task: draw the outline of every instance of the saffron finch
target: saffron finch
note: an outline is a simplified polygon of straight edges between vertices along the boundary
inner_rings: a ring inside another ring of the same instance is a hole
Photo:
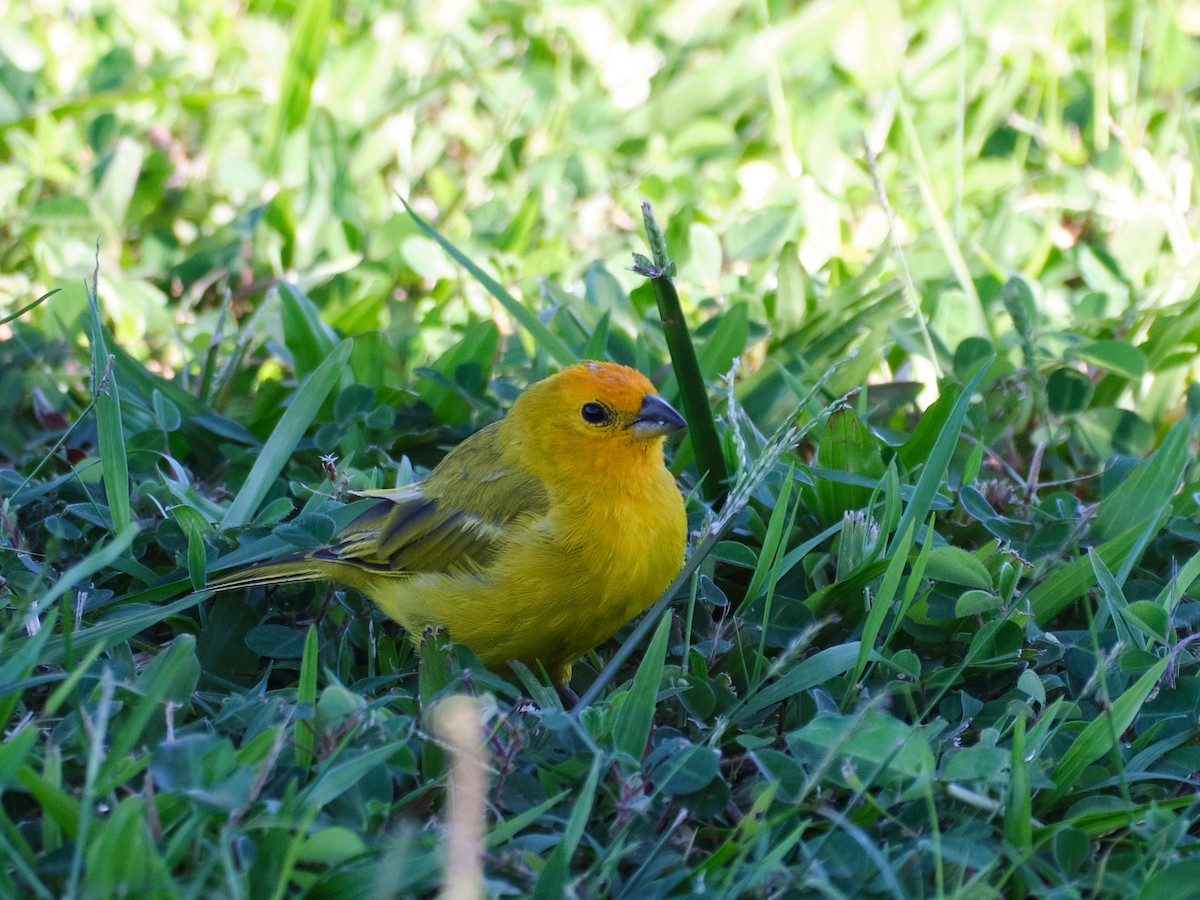
[[[543,665],[557,686],[567,689],[572,663],[651,605],[681,568],[687,539],[683,499],[663,460],[664,438],[686,424],[639,371],[605,361],[576,364],[529,387],[518,397],[507,416],[465,439],[414,487],[359,493],[379,500],[348,525],[331,545],[220,576],[210,585],[219,589],[320,580],[339,581],[361,591],[417,640],[426,626],[445,626],[451,638],[468,646],[485,664],[502,668],[510,660]]]

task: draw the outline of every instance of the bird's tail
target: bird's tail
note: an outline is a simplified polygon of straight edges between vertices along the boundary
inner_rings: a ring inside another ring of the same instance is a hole
[[[298,554],[290,557],[254,565],[223,574],[209,580],[207,587],[217,590],[226,590],[259,586],[299,583],[325,579],[329,577],[328,566],[306,554]]]

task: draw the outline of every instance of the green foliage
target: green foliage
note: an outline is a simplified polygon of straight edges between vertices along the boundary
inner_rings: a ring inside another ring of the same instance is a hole
[[[1185,896],[1196,876],[1200,588],[1197,195],[1195,14],[1187,4],[838,3],[560,4],[208,3],[167,0],[142,6],[14,4],[0,29],[0,783],[0,896],[423,896],[438,890],[450,758],[429,729],[433,707],[452,692],[482,697],[490,753],[484,873],[491,894],[558,896]],[[670,448],[694,532],[686,568],[655,610],[574,666],[581,704],[568,710],[537,672],[501,678],[441,634],[420,635],[421,651],[355,591],[329,584],[214,596],[200,589],[213,571],[324,543],[362,510],[354,491],[408,484],[553,368],[597,356],[640,367],[668,398],[715,411],[715,437]],[[680,337],[663,328],[654,287],[627,266],[645,242],[637,211],[653,203],[700,377],[669,367]],[[730,471],[726,503],[711,510],[699,482],[719,458]]]

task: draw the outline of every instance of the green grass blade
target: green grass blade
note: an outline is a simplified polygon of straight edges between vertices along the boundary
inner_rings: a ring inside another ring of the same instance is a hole
[[[1038,625],[1043,625],[1073,602],[1081,597],[1095,585],[1095,571],[1089,557],[1082,556],[1072,562],[1055,568],[1045,579],[1034,586],[1026,596],[1026,604]],[[1147,526],[1139,525],[1116,536],[1094,549],[1094,553],[1110,572],[1123,568],[1127,560],[1140,554],[1140,547],[1144,542]],[[1165,515],[1158,523],[1151,523],[1151,530],[1156,533],[1165,521]]]
[[[68,677],[51,692],[43,708],[43,716],[54,716],[60,707],[72,694],[76,689],[81,678],[90,671],[92,665],[104,648],[98,644],[92,646],[84,658],[76,662]]]
[[[1112,493],[1105,497],[1098,506],[1092,532],[1102,539],[1115,537],[1136,523],[1141,523],[1158,516],[1176,491],[1189,460],[1188,444],[1190,435],[1190,423],[1185,419],[1175,424],[1155,452],[1135,468]]]
[[[15,733],[8,736],[0,745],[0,791],[6,790],[16,777],[21,768],[25,765],[38,738],[38,729],[27,725]]]
[[[577,357],[558,336],[548,329],[535,314],[508,293],[502,286],[415,212],[404,198],[399,197],[405,208],[421,230],[438,244],[457,262],[469,271],[517,322],[529,333],[539,347],[547,351],[558,364],[565,366],[578,361]]]
[[[105,492],[113,524],[114,533],[120,533],[130,526],[132,519],[129,488],[129,470],[121,424],[121,406],[115,383],[109,381],[95,398],[99,447]]]
[[[70,897],[78,896],[83,873],[85,851],[90,842],[92,822],[97,813],[96,804],[97,795],[96,786],[100,770],[107,756],[106,749],[108,731],[111,719],[115,712],[113,701],[115,686],[112,668],[105,666],[101,675],[98,698],[88,732],[86,750],[86,762],[79,808],[77,836],[71,857],[71,862],[66,894]]]
[[[716,502],[726,495],[729,474],[700,365],[673,282],[675,267],[668,257],[665,241],[648,202],[642,201],[642,215],[653,257],[653,263],[636,254],[634,271],[650,279],[658,307],[664,332],[678,383],[691,443],[695,451],[698,468],[702,476],[702,490],[707,501]]]
[[[744,722],[769,706],[844,674],[855,666],[860,652],[861,643],[857,640],[825,649],[799,662],[772,684],[748,696],[729,713],[729,720],[735,724]]]
[[[930,222],[952,271],[968,300],[975,317],[975,329],[977,333],[988,335],[994,347],[998,343],[994,320],[983,303],[970,270],[954,232],[942,211],[934,190],[929,168],[904,90],[900,89],[896,94],[900,122],[914,162],[914,176]],[[916,303],[916,295],[910,289],[910,295]],[[923,323],[919,308],[915,313]],[[938,361],[933,359],[934,366],[938,365]]]
[[[207,556],[202,537],[212,529],[209,521],[203,514],[193,507],[181,504],[170,508],[171,514],[187,538],[187,547],[186,560],[189,579],[193,590],[202,590],[205,583],[205,570],[207,563]]]
[[[312,90],[327,40],[333,15],[333,4],[328,0],[303,0],[294,14],[294,26],[285,60],[268,143],[268,164],[272,170],[278,166],[282,141],[305,120],[311,100]]]
[[[74,654],[89,654],[96,645],[108,649],[161,622],[176,614],[184,612],[211,596],[211,591],[190,594],[168,605],[148,605],[137,603],[124,603],[116,613],[94,625],[76,630],[71,634],[71,647]],[[66,649],[62,635],[54,635],[47,642],[40,661],[46,665],[63,662]],[[177,582],[161,593],[176,593],[183,582]]]
[[[313,301],[296,286],[284,282],[279,285],[278,292],[282,324],[285,342],[291,354],[297,378],[302,378],[318,368],[321,362],[334,352],[338,343],[334,331],[322,320],[319,309]]]
[[[569,796],[572,792],[564,790],[548,798],[519,814],[497,822],[489,828],[486,838],[486,845],[488,849],[497,849],[505,845],[527,827],[538,821],[546,813]]]
[[[876,640],[882,628],[887,611],[892,608],[894,598],[906,565],[913,538],[913,524],[910,520],[909,525],[890,549],[892,556],[878,591],[872,602],[864,623],[858,658],[847,690],[848,696],[854,685],[860,681],[864,673]]]
[[[611,325],[611,310],[605,310],[601,316],[595,328],[590,335],[583,354],[585,359],[603,359],[607,357],[607,349]]]
[[[120,395],[113,366],[113,360],[108,353],[96,290],[96,280],[94,276],[87,293],[92,329],[92,387],[97,426],[97,436],[105,493],[113,523],[113,533],[120,533],[127,529],[132,521],[129,484],[129,473],[122,422]]]
[[[1122,735],[1132,724],[1153,690],[1157,687],[1171,659],[1165,656],[1152,666],[1113,703],[1110,711],[1103,711],[1079,733],[1063,755],[1053,774],[1054,788],[1038,797],[1038,808],[1043,810],[1051,808],[1073,788],[1079,777],[1090,764],[1112,749],[1114,736]]]
[[[911,527],[924,520],[930,510],[934,496],[945,479],[974,393],[991,364],[987,364],[981,367],[967,384],[953,406],[926,461],[911,498],[897,526],[897,533],[903,535]]]
[[[592,811],[603,760],[601,756],[594,756],[586,779],[580,788],[570,817],[560,839],[543,868],[532,895],[533,900],[557,900],[567,895],[567,884],[570,873],[570,862],[581,840]]]
[[[50,589],[40,598],[31,614],[35,614],[47,608],[77,584],[113,564],[114,560],[128,549],[139,530],[136,525],[129,525],[109,542],[93,550],[89,555],[66,571]]]
[[[1154,602],[1170,615],[1180,602],[1192,589],[1200,575],[1200,552],[1196,552],[1180,569],[1156,597]]]
[[[301,385],[270,437],[264,445],[242,487],[232,501],[220,524],[221,530],[245,525],[251,519],[324,403],[329,394],[341,378],[352,347],[351,340],[345,340],[323,361]]]
[[[775,500],[756,566],[744,595],[743,606],[758,599],[770,574],[782,562],[777,558],[782,554],[784,541],[787,531],[784,526],[788,521],[789,506],[795,478],[794,467],[790,467],[783,481],[783,486]]]
[[[777,587],[782,576],[785,558],[783,541],[779,541],[769,555],[771,562],[768,570],[759,642],[750,683],[756,686],[760,683],[762,668],[767,657],[766,645],[768,630],[771,624],[773,606]],[[786,524],[782,530],[786,534],[791,534],[800,508],[800,504],[791,505]],[[787,509],[789,497],[784,495],[789,494],[789,490],[785,488],[780,497],[777,509]],[[776,517],[773,510],[772,521]],[[789,482],[792,475],[789,469]]]
[[[1013,846],[1026,851],[1032,846],[1032,798],[1029,765],[1025,757],[1026,718],[1018,714],[1014,723],[1012,747],[1010,755],[1010,768],[1008,800],[1005,810],[1004,829],[1006,837]]]
[[[18,772],[16,780],[31,796],[56,825],[69,837],[74,839],[78,831],[81,817],[81,806],[79,800],[71,794],[50,782],[30,766],[25,766]]]
[[[41,622],[36,632],[28,636],[22,634],[20,638],[14,641],[15,647],[0,659],[0,723],[7,724],[12,713],[20,699],[21,692],[18,685],[32,673],[35,667],[44,664],[43,649],[51,638],[59,613],[58,609],[51,609],[45,620]]]
[[[315,708],[317,693],[318,659],[318,634],[315,626],[310,625],[307,632],[297,687],[297,705],[308,705],[310,709]],[[315,745],[315,732],[313,726],[313,718],[297,719],[293,724],[293,741],[295,749],[296,764],[302,769],[307,770],[312,764]]]
[[[302,808],[318,810],[354,786],[372,769],[383,764],[396,753],[398,748],[389,744],[376,747],[353,756],[343,759],[335,755],[329,758],[330,762],[306,788],[300,792],[298,799]]]
[[[616,749],[636,761],[640,760],[644,752],[654,716],[659,688],[663,673],[672,617],[667,615],[662,617],[651,641],[640,663],[629,692],[619,710],[613,730],[613,738]]]
[[[1093,548],[1088,549],[1088,558],[1091,563],[1095,579],[1102,592],[1100,597],[1101,607],[1112,621],[1119,640],[1127,647],[1135,647],[1142,650],[1146,650],[1146,637],[1139,632],[1131,629],[1126,619],[1129,604],[1118,582]],[[1097,627],[1104,628],[1104,620],[1098,620]]]
[[[48,291],[29,303],[12,313],[0,318],[0,325],[4,325],[19,318],[25,313],[30,311],[38,306],[55,294],[60,292],[62,288],[57,288]]]
[[[151,722],[161,718],[164,703],[169,702],[186,706],[199,680],[200,666],[196,656],[196,638],[185,633],[176,638],[166,650],[158,654],[138,677],[136,687],[139,696],[125,702],[120,725],[112,736],[97,777],[98,792],[104,795],[124,781],[128,755],[135,749]]]

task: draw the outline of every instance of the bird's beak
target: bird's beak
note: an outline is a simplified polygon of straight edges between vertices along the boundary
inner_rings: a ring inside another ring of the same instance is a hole
[[[666,436],[675,431],[686,427],[686,422],[677,411],[657,394],[648,394],[644,399],[636,415],[629,425],[635,438],[646,439]]]

